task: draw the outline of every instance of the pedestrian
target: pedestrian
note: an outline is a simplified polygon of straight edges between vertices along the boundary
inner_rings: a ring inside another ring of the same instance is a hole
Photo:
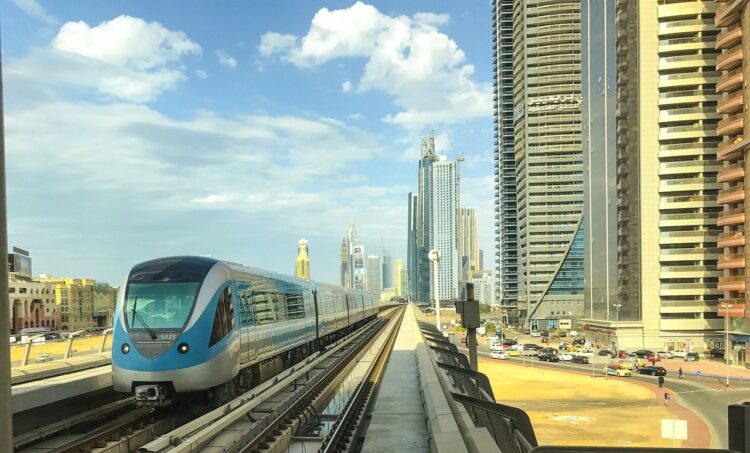
[[[684,375],[683,377],[683,371],[681,367],[680,367],[678,371],[678,375],[679,379],[683,379]]]
[[[667,406],[669,405],[669,401],[671,397],[669,393],[667,392],[665,392],[664,395],[664,402],[665,406]]]
[[[655,366],[656,361],[655,357],[653,357],[651,358],[652,366]]]
[[[658,379],[659,388],[662,388],[665,380],[663,376],[659,376]]]

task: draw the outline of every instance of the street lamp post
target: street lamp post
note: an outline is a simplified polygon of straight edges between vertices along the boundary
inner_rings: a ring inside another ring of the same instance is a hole
[[[616,312],[615,343],[615,353],[617,356],[619,349],[619,311],[622,306],[623,305],[619,303],[617,304],[612,304],[614,305],[612,306],[616,308]]]
[[[726,387],[729,387],[729,326],[730,310],[735,306],[732,304],[722,303],[718,305],[719,311],[724,311],[725,325],[725,338],[724,351],[726,366]]]
[[[441,256],[440,251],[434,249],[429,252],[428,256],[429,260],[433,263],[434,285],[434,297],[435,301],[436,321],[436,326],[439,332],[442,332],[442,329],[440,321],[440,312],[439,289],[439,264]]]

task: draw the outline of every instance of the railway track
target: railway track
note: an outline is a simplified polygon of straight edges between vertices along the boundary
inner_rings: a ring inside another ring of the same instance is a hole
[[[384,344],[394,334],[403,314],[403,308],[397,308],[386,313],[365,327],[332,345],[325,351],[321,352],[229,403],[143,446],[139,451],[148,452],[162,452],[223,451],[246,452],[282,451],[293,441],[298,430],[312,420],[316,420],[317,413],[326,405],[362,354],[377,340]],[[343,426],[354,426],[347,421],[341,425],[340,432],[344,432]],[[354,404],[348,414],[353,415],[358,404]]]

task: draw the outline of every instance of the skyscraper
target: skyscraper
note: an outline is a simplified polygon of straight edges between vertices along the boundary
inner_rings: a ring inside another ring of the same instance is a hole
[[[366,261],[366,290],[379,295],[382,288],[382,282],[380,256],[376,255],[368,255]]]
[[[295,276],[300,279],[309,280],[311,279],[310,268],[310,260],[308,250],[308,242],[305,238],[298,241],[298,254],[296,260],[296,267]]]
[[[459,233],[458,240],[458,255],[460,266],[460,280],[467,281],[467,276],[469,271],[473,271],[480,270],[479,265],[479,252],[477,238],[477,230],[475,210],[472,208],[460,208],[458,211],[458,229]]]
[[[513,51],[515,156],[518,211],[519,269],[522,277],[519,287],[519,308],[532,328],[557,328],[562,318],[574,318],[583,315],[583,262],[584,228],[582,221],[583,197],[583,173],[581,148],[580,21],[580,0],[560,0],[553,2],[531,2],[515,0],[513,4]]]
[[[408,284],[409,290],[407,294],[410,300],[417,300],[416,289],[419,280],[417,271],[418,251],[416,241],[417,209],[417,197],[410,192],[408,195],[408,204],[407,211],[408,215],[407,224],[407,256],[408,278]]]
[[[395,263],[395,292],[396,296],[404,296],[409,294],[408,287],[408,280],[407,278],[408,270],[404,264],[403,259],[398,258]]]
[[[415,236],[416,249],[415,264],[415,287],[411,290],[418,302],[429,303],[431,299],[430,263],[428,255],[433,243],[432,232],[432,212],[433,172],[432,167],[437,159],[435,150],[434,131],[427,138],[422,140],[418,174],[418,193],[416,197]]]
[[[340,252],[340,270],[341,286],[345,288],[351,288],[351,275],[349,265],[349,260],[350,254],[349,249],[349,245],[345,236],[342,241]]]
[[[724,320],[729,333],[729,343],[724,347],[730,361],[740,365],[749,363],[748,351],[750,347],[750,312],[748,303],[750,282],[750,272],[745,271],[750,260],[750,247],[746,246],[745,231],[746,219],[750,219],[750,205],[744,187],[750,187],[750,157],[747,145],[750,141],[746,139],[750,134],[750,112],[747,85],[743,81],[750,73],[750,54],[750,6],[745,2],[719,3],[714,24],[721,28],[721,33],[716,38],[716,48],[722,52],[716,59],[716,69],[722,72],[715,89],[720,96],[717,105],[717,112],[724,116],[717,126],[717,133],[724,136],[724,140],[718,145],[717,159],[725,163],[718,173],[718,182],[725,186],[718,194],[718,202],[726,208],[719,214],[718,225],[724,229],[718,237],[718,247],[723,248],[724,255],[718,258],[719,280],[719,289],[724,291],[724,298],[719,301],[723,307],[719,314],[723,317],[728,315],[727,311],[732,311],[733,317]]]
[[[383,249],[382,252],[382,288],[392,288],[394,284],[394,278],[392,256],[387,250]]]
[[[460,205],[458,165],[458,161],[449,162],[446,156],[441,155],[432,166],[432,179],[433,185],[431,207],[432,233],[432,248],[440,251],[441,255],[439,270],[438,293],[440,300],[458,299],[458,284],[460,272],[458,250],[458,232],[457,215]]]
[[[494,91],[495,139],[494,167],[495,183],[495,227],[496,247],[494,263],[498,280],[496,286],[497,296],[506,313],[506,321],[518,322],[518,245],[516,165],[515,154],[513,68],[513,0],[493,0]]]
[[[722,85],[716,70],[717,63],[715,45],[717,30],[713,23],[717,5],[712,1],[675,1],[657,4],[625,0],[601,1],[582,2],[588,30],[584,29],[584,42],[588,41],[591,97],[602,99],[598,78],[616,65],[615,153],[617,202],[616,247],[608,246],[609,252],[617,251],[617,303],[607,303],[601,280],[600,287],[587,290],[587,296],[592,298],[584,324],[591,341],[607,347],[699,350],[719,344],[723,321],[717,317],[717,302],[722,294],[716,282],[723,283],[716,265],[720,252],[717,246],[717,217],[720,226],[734,224],[736,211],[729,210],[719,214],[716,151],[718,141],[715,87],[721,90]],[[612,110],[592,99],[590,103],[589,130],[594,154],[603,146],[607,165],[612,165],[612,151],[607,137]],[[596,253],[613,229],[610,221],[610,232],[594,229],[592,250],[587,259],[611,266],[611,258]],[[597,195],[606,195],[592,185],[591,205],[603,223],[612,218]],[[610,170],[592,155],[591,170],[603,178]],[[614,30],[616,45],[614,55],[603,41]],[[596,111],[608,117],[596,119]]]

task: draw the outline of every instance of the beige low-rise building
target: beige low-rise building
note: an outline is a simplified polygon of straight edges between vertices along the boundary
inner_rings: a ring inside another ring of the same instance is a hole
[[[48,328],[55,331],[60,324],[60,312],[55,300],[55,285],[50,283],[37,281],[12,273],[9,276],[8,292],[9,302],[8,306],[11,323],[11,333],[19,333],[26,328]]]

